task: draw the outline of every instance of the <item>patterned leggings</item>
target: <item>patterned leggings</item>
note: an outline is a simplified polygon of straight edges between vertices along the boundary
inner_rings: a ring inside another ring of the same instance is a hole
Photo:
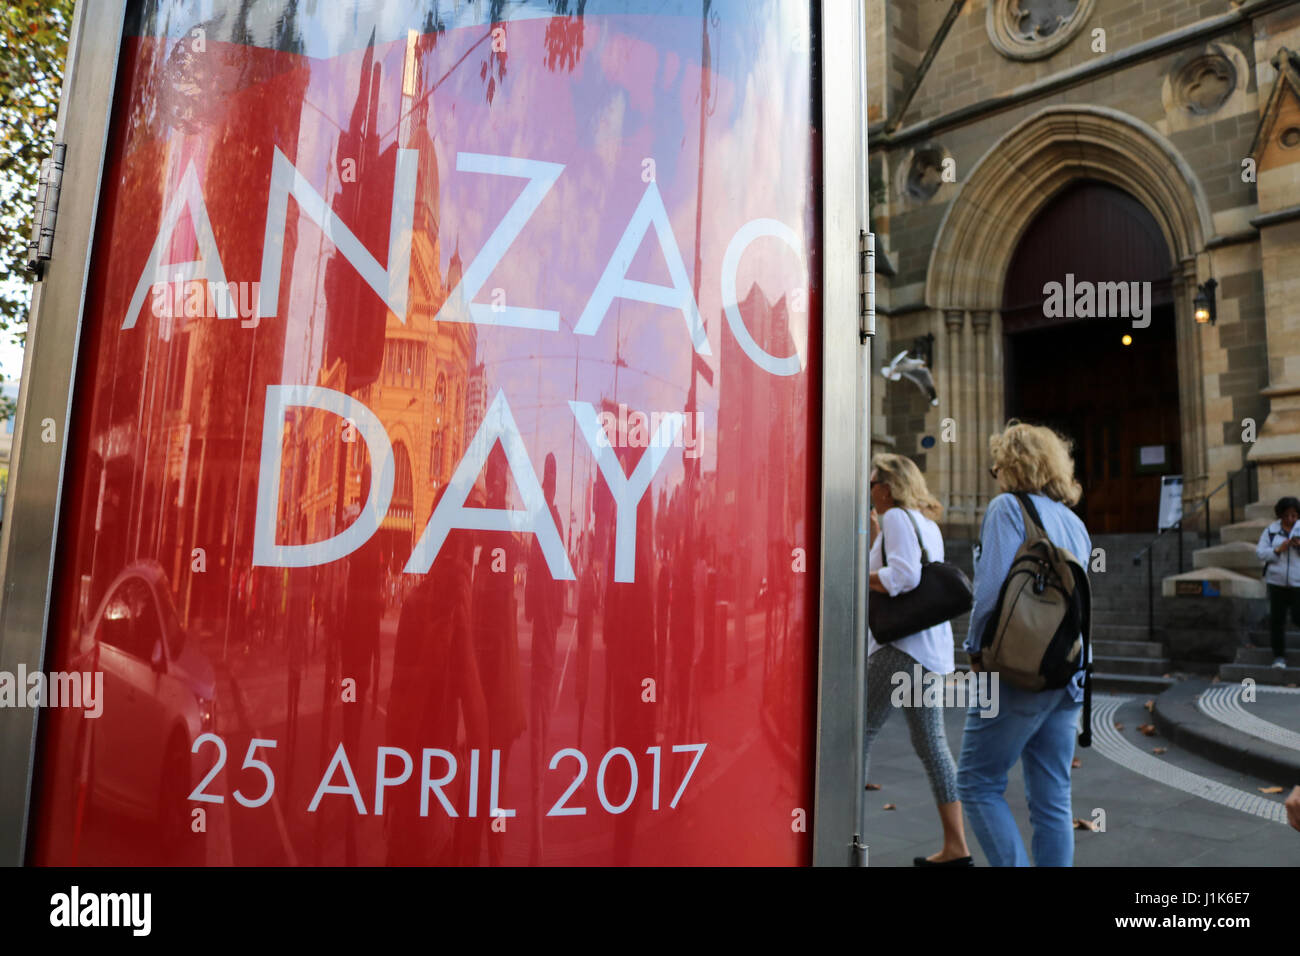
[[[901,708],[907,721],[912,743],[925,768],[936,802],[942,804],[958,801],[956,768],[946,740],[942,707],[928,706],[906,706]],[[880,646],[867,660],[867,707],[865,736],[864,777],[869,766],[871,744],[882,729],[894,705],[890,702],[895,689],[893,675],[899,672],[907,674],[910,683],[917,662],[914,658],[890,645]],[[912,698],[910,691],[905,699],[910,703]]]

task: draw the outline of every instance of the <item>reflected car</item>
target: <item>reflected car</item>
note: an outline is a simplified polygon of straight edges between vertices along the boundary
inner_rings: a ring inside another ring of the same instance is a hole
[[[132,563],[114,579],[84,633],[79,668],[103,672],[103,715],[85,722],[88,738],[83,743],[86,794],[94,806],[162,823],[167,834],[184,832],[193,782],[191,746],[198,735],[213,728],[214,673],[211,664],[187,636],[171,601],[169,584],[161,566],[151,560]]]

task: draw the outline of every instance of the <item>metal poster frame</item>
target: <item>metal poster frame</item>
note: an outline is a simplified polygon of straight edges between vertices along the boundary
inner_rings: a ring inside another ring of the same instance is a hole
[[[852,844],[860,831],[862,727],[865,662],[865,583],[856,572],[865,555],[863,497],[869,380],[861,375],[861,242],[865,234],[864,15],[861,3],[820,0],[820,28],[813,49],[821,73],[822,265],[823,342],[820,573],[815,799],[810,815],[814,865],[862,863]],[[67,447],[81,330],[128,0],[100,0],[76,5],[55,139],[68,147],[53,255],[33,293],[11,464],[11,486],[0,543],[0,671],[43,670]],[[0,718],[0,865],[22,865],[26,860],[39,712],[15,707]]]
[[[126,3],[108,1],[76,4],[58,116],[56,140],[68,146],[52,256],[33,291],[11,460],[11,485],[0,542],[0,671],[16,674],[21,664],[29,672],[43,669],[57,530],[80,334],[114,97]],[[38,711],[20,706],[0,718],[0,864],[17,865],[24,863],[33,778]]]
[[[855,837],[861,837],[863,722],[865,711],[866,590],[865,559],[867,545],[862,490],[867,483],[861,456],[869,450],[870,377],[861,374],[868,345],[861,340],[860,276],[863,272],[860,238],[866,234],[865,47],[863,4],[822,0],[820,40],[822,107],[822,356],[822,507],[815,803],[813,815],[814,865],[848,865],[865,862],[854,848]]]

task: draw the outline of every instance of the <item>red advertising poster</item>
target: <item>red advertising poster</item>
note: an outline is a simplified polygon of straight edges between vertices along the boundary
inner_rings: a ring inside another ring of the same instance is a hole
[[[51,669],[103,674],[102,713],[49,710],[41,725],[30,856],[39,864],[373,865],[392,864],[797,864],[810,862],[818,583],[819,197],[813,5],[793,0],[641,3],[261,2],[155,0],[131,4],[80,350],[47,658]]]

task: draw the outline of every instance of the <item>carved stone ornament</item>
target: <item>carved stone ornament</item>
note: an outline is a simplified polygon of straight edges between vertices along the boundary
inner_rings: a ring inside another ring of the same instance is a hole
[[[906,178],[902,189],[907,197],[918,202],[924,202],[933,197],[942,185],[943,179],[943,164],[947,154],[942,148],[934,144],[926,144],[914,152],[906,168]]]
[[[1047,57],[1063,47],[1083,28],[1095,4],[1095,0],[990,0],[986,23],[991,42],[1002,55],[1016,60],[1034,60]]]
[[[1220,109],[1236,89],[1238,79],[1236,66],[1229,57],[1218,51],[1208,51],[1180,69],[1174,81],[1177,100],[1180,106],[1192,115],[1201,116],[1211,114]]]

